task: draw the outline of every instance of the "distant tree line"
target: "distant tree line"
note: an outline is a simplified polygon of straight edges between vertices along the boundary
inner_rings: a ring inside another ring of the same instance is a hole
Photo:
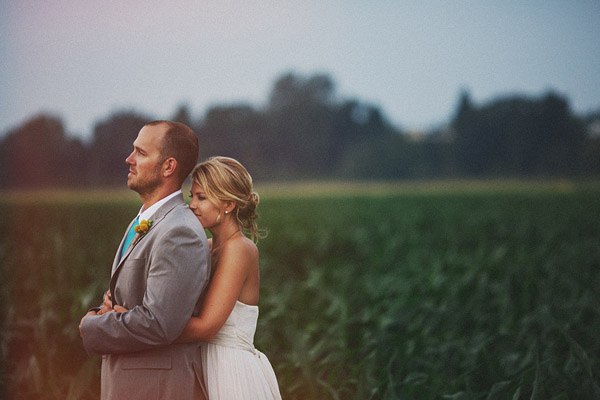
[[[261,109],[245,104],[211,107],[200,121],[193,120],[187,106],[180,106],[171,119],[188,124],[197,134],[201,143],[200,160],[212,155],[232,156],[245,164],[256,179],[267,180],[306,179],[401,179],[519,177],[576,177],[600,175],[600,111],[586,116],[574,115],[564,97],[552,92],[533,98],[516,95],[498,99],[482,105],[474,105],[468,93],[462,93],[455,114],[446,126],[424,133],[406,132],[388,122],[379,108],[355,99],[342,99],[336,96],[334,83],[329,76],[320,74],[304,77],[289,73],[280,77],[274,84],[267,105]],[[51,115],[35,116],[18,128],[6,133],[0,140],[0,188],[113,186],[125,184],[127,169],[124,161],[138,132],[145,123],[156,118],[130,111],[115,114],[96,125],[91,139],[88,143],[67,133],[60,119]]]

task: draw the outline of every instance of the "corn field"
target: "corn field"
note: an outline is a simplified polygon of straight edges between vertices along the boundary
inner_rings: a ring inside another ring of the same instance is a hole
[[[461,190],[405,192],[383,191],[279,196],[263,194],[258,225],[268,230],[268,236],[259,242],[261,273],[260,317],[255,342],[273,364],[284,399],[600,399],[600,188],[595,184],[567,186],[549,185],[541,189]],[[140,207],[138,199],[95,195],[88,196],[4,196],[0,198],[0,272],[1,356],[0,387],[6,399],[99,399],[101,359],[88,357],[80,342],[77,324],[88,308],[98,304],[108,285],[111,262],[125,227]]]

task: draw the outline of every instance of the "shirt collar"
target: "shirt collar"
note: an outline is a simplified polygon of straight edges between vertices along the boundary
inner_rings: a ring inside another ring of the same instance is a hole
[[[150,207],[142,212],[143,206],[141,208],[138,214],[139,220],[140,221],[144,220],[149,221],[153,214],[163,205],[169,200],[177,195],[182,194],[182,190],[177,190],[177,191],[167,196],[155,203]]]

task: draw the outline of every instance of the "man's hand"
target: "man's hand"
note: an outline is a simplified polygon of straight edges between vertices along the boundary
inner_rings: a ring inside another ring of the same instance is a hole
[[[88,311],[88,312],[81,320],[79,326],[80,337],[82,338],[81,325],[82,327],[83,320],[87,317],[91,315],[98,315],[98,313],[97,312],[92,310],[93,311]]]
[[[102,307],[101,308],[97,315],[101,315],[107,312],[113,311],[111,293],[109,289],[105,294],[103,301]]]
[[[108,290],[105,295],[101,309],[98,311],[97,315],[102,315],[106,313],[113,312],[125,312],[129,310],[121,306],[117,305],[113,307],[112,303],[111,294],[110,290]]]

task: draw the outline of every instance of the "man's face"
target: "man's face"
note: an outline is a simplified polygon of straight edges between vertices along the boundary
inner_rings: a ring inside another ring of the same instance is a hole
[[[168,128],[164,125],[158,125],[154,126],[146,126],[142,128],[133,144],[133,152],[126,158],[126,162],[129,167],[129,171],[127,184],[130,189],[140,194],[148,193],[152,191],[162,183],[161,174],[162,158],[160,150],[164,134]]]

